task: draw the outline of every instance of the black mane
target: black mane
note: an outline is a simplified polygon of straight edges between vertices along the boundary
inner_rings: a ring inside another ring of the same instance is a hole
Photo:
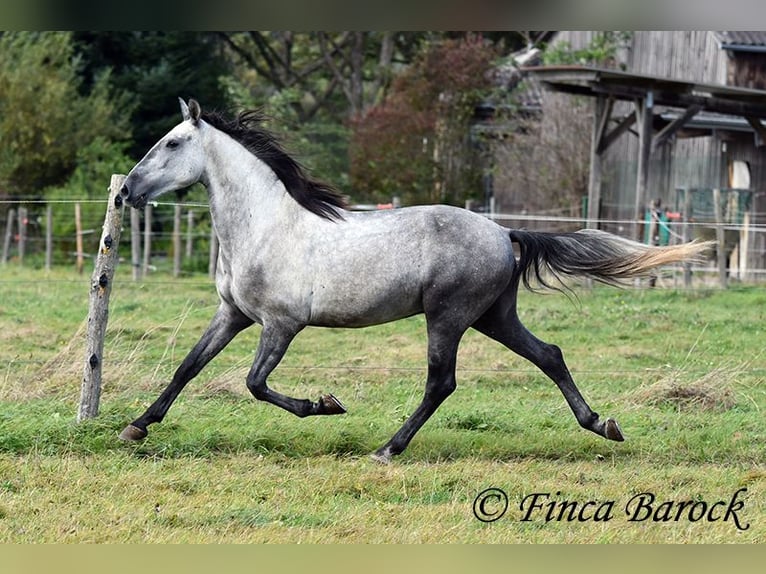
[[[232,119],[215,112],[202,113],[202,120],[229,135],[269,166],[284,185],[287,191],[300,205],[318,216],[328,219],[343,219],[339,210],[346,206],[343,196],[331,186],[308,176],[301,164],[287,154],[282,148],[276,137],[261,126],[265,117],[259,110],[243,111],[236,117]]]

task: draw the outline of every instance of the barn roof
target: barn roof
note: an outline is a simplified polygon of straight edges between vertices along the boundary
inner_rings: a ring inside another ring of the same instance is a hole
[[[536,79],[549,89],[575,94],[593,96],[604,96],[620,100],[632,101],[637,98],[644,98],[651,92],[654,105],[688,109],[694,107],[704,111],[748,117],[766,118],[766,91],[718,84],[689,82],[665,77],[632,73],[586,66],[544,66],[523,68],[523,73]]]
[[[766,32],[762,31],[717,31],[715,35],[722,49],[733,51],[748,52],[766,52]]]

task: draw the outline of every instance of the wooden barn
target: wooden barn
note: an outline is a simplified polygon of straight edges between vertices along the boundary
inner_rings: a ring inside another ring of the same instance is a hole
[[[543,88],[591,100],[593,113],[587,211],[588,224],[642,239],[664,242],[674,239],[666,235],[660,238],[659,229],[674,229],[662,223],[658,229],[651,219],[688,219],[701,224],[693,229],[696,235],[718,236],[727,246],[719,264],[727,267],[730,276],[751,280],[766,267],[766,79],[766,32],[696,31],[638,31],[627,34],[609,67],[567,66],[524,67],[524,74]],[[559,32],[551,43],[567,42],[574,51],[588,46],[599,32]]]

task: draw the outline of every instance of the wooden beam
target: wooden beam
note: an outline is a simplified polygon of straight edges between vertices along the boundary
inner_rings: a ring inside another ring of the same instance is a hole
[[[587,215],[586,228],[598,228],[598,224],[601,196],[602,152],[599,150],[608,118],[611,113],[611,105],[607,104],[607,99],[599,96],[596,100],[592,136],[591,141],[590,162]]]
[[[746,119],[751,126],[754,130],[756,134],[756,142],[755,140],[756,147],[761,147],[766,146],[766,127],[761,123],[760,119],[752,116],[745,116]]]
[[[639,151],[634,212],[633,233],[633,240],[642,241],[641,232],[641,224],[645,210],[648,179],[648,171],[652,140],[652,123],[654,103],[652,90],[647,92],[646,97],[636,102],[639,125]]]
[[[666,126],[653,138],[652,148],[654,150],[663,144],[669,139],[695,115],[703,108],[699,105],[695,104],[695,105],[690,106],[678,117]]]
[[[600,144],[599,153],[603,153],[605,151],[624,133],[629,130],[631,126],[635,123],[637,118],[635,109],[632,113],[620,120],[618,124],[612,131],[605,135]]]
[[[599,146],[606,132],[613,108],[614,100],[612,97],[608,98],[598,97],[594,120],[595,122],[594,127],[597,131],[594,133],[597,142]]]

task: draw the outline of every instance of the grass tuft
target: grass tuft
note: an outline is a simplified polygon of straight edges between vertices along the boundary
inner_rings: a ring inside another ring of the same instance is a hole
[[[682,372],[676,371],[660,380],[647,386],[643,386],[632,393],[633,400],[641,404],[653,406],[670,406],[674,408],[697,411],[725,411],[733,408],[738,404],[734,386],[738,377],[747,370],[744,366],[731,368],[727,367],[719,367],[715,368],[692,381],[686,381],[687,375]]]

